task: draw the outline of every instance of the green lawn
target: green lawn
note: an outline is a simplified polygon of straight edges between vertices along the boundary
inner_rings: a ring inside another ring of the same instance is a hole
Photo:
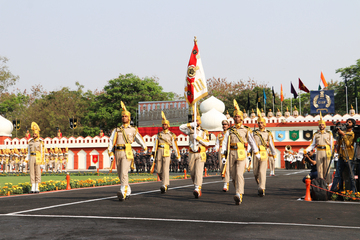
[[[16,185],[20,183],[30,182],[30,177],[28,176],[1,176],[0,179],[0,188],[4,186],[6,182],[7,183],[11,183],[14,185]],[[86,180],[90,178],[93,179],[101,179],[105,177],[115,178],[118,176],[116,175],[108,175],[98,176],[94,175],[78,176],[74,176],[70,175],[70,178],[74,180]],[[55,176],[42,176],[41,179],[42,182],[53,180],[54,181],[59,181],[63,180],[66,181],[66,176],[59,176],[53,175]],[[129,174],[129,179],[141,179],[150,178],[156,180],[156,175],[147,175]]]

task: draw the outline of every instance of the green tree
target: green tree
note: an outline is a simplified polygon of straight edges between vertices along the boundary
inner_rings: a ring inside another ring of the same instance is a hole
[[[104,92],[97,96],[91,104],[89,108],[89,111],[85,119],[86,125],[83,132],[87,135],[94,136],[100,133],[99,132],[100,128],[107,132],[111,131],[112,129],[121,124],[121,114],[122,110],[120,104],[122,100],[129,112],[130,110],[132,118],[136,117],[138,103],[144,101],[157,101],[174,100],[174,93],[168,92],[164,92],[162,87],[159,84],[156,78],[152,77],[153,78],[146,77],[142,79],[133,74],[127,74],[125,75],[120,75],[118,78],[110,80],[104,88]]]
[[[95,97],[94,93],[90,91],[84,92],[83,87],[77,81],[76,85],[78,89],[74,91],[69,89],[69,87],[65,87],[58,91],[53,91],[39,95],[33,96],[33,101],[27,109],[23,113],[20,118],[22,119],[22,125],[30,127],[32,122],[35,121],[39,126],[41,130],[40,134],[43,137],[53,137],[57,136],[56,127],[60,128],[63,136],[69,137],[73,135],[76,136],[83,136],[83,125],[82,121],[87,113],[88,107]],[[69,118],[76,117],[77,118],[78,124],[77,128],[73,130],[69,128]],[[22,134],[25,134],[25,128],[22,128]]]
[[[8,87],[14,85],[19,78],[19,76],[16,76],[11,73],[7,65],[6,64],[8,60],[6,57],[4,57],[0,56],[0,94],[7,91]]]
[[[358,90],[360,82],[360,59],[358,59],[356,64],[348,67],[336,69],[336,73],[340,73],[340,75],[344,80],[344,82],[341,82],[334,88],[335,92],[335,98],[336,106],[335,104],[336,112],[336,113],[343,114],[347,113],[346,112],[346,95],[345,86],[347,85],[348,100],[349,102],[348,101],[349,110],[351,105],[356,106],[356,98],[358,98],[359,97]]]

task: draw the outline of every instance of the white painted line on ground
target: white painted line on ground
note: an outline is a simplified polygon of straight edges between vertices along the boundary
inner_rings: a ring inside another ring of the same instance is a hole
[[[289,175],[292,175],[306,172],[310,172],[309,171],[308,169],[300,171],[299,171],[286,174],[283,174],[287,176]]]
[[[313,224],[291,223],[266,222],[245,222],[223,221],[202,220],[182,219],[176,219],[154,218],[147,218],[125,217],[119,217],[97,216],[83,216],[61,215],[40,215],[22,214],[16,215],[18,214],[7,215],[9,214],[0,214],[0,216],[5,216],[28,217],[52,218],[74,218],[89,219],[122,220],[148,221],[178,222],[199,223],[225,224],[246,225],[266,225],[289,226],[310,227],[323,228],[327,228],[350,229],[360,229],[360,227],[352,226],[327,225]]]
[[[81,201],[74,202],[61,204],[44,207],[32,209],[21,211],[5,214],[6,215],[12,215],[30,212],[39,211],[54,208],[67,206],[85,203],[99,201],[106,200],[110,199],[117,198],[117,196],[109,196],[111,197],[106,197],[102,198],[92,199]],[[156,192],[157,192],[161,191],[157,189],[158,190],[152,190],[143,192],[133,193],[130,195],[133,196],[145,194]],[[176,189],[191,187],[194,185],[192,183],[191,185],[187,185],[170,188],[169,189],[169,190]],[[204,182],[203,185],[209,184],[223,182],[221,181],[215,181],[211,182]]]

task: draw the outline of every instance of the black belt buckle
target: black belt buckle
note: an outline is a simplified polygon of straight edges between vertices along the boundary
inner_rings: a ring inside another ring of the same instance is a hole
[[[326,147],[324,146],[320,146],[316,148],[320,149],[326,149]]]
[[[230,146],[231,149],[238,149],[238,146]]]
[[[166,146],[164,145],[159,145],[159,148],[164,148]]]
[[[36,153],[30,153],[30,155],[36,155]]]
[[[118,150],[124,150],[126,148],[123,146],[116,146],[115,149]]]

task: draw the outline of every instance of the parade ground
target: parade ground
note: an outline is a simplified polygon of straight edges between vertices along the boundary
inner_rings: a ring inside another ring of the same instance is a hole
[[[305,194],[305,185],[301,180],[310,170],[276,170],[276,176],[267,177],[266,196],[260,198],[257,194],[257,187],[252,173],[245,172],[245,193],[242,205],[236,206],[233,199],[235,193],[232,183],[229,192],[222,192],[223,183],[220,176],[210,176],[204,178],[203,193],[199,199],[195,199],[192,193],[193,185],[190,179],[178,180],[172,180],[167,193],[161,194],[159,189],[161,182],[152,182],[131,184],[132,196],[128,200],[120,202],[115,194],[119,189],[119,185],[22,195],[18,195],[0,198],[0,239],[359,239],[360,231],[360,202],[335,202],[331,201],[323,202],[306,202],[301,199]]]

